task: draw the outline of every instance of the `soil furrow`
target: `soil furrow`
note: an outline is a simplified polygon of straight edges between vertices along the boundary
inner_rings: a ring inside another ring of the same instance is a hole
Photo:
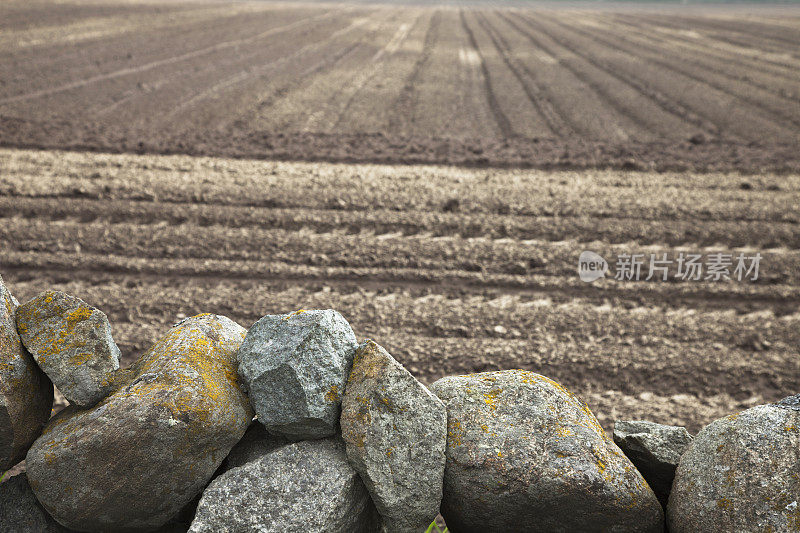
[[[518,64],[514,59],[513,53],[507,43],[498,32],[489,25],[484,14],[480,12],[478,16],[479,23],[489,36],[492,42],[500,54],[504,62],[523,88],[529,101],[543,118],[551,132],[558,137],[565,137],[570,134],[574,134],[577,130],[576,126],[568,124],[563,114],[556,111],[551,103],[545,96],[541,85],[537,82],[535,74],[522,63]]]
[[[438,42],[442,15],[441,10],[436,10],[430,18],[423,43],[423,48],[416,60],[411,72],[404,82],[401,92],[391,107],[392,111],[388,126],[389,131],[396,131],[408,134],[412,128],[416,112],[416,103],[418,87],[423,70],[429,63],[432,53]]]
[[[499,105],[488,68],[486,64],[486,59],[478,46],[473,32],[466,20],[465,10],[461,9],[459,12],[461,27],[466,34],[472,50],[480,59],[480,67],[483,77],[485,93],[487,102],[502,136],[507,139],[516,135],[508,118]]]
[[[649,85],[646,80],[625,74],[620,74],[611,63],[599,60],[577,47],[573,46],[565,39],[559,39],[544,30],[540,26],[536,26],[540,33],[549,37],[565,49],[582,58],[588,63],[618,81],[628,85],[644,97],[650,100],[666,112],[699,128],[703,131],[716,135],[720,133],[721,129],[718,125],[671,98]],[[504,13],[499,14],[510,26],[530,40],[534,45],[542,47],[542,41],[533,33]],[[528,17],[522,17],[527,23],[536,23]]]
[[[0,98],[0,105],[34,99],[80,88],[102,81],[143,73],[150,70],[192,59],[217,51],[236,47],[251,41],[256,41],[279,33],[283,33],[318,20],[332,16],[333,12],[325,12],[319,15],[276,28],[265,31],[255,36],[222,42],[197,50],[164,59],[133,67],[120,69],[116,71],[91,77],[56,87],[52,87],[24,94]]]
[[[598,42],[636,56],[645,57],[647,61],[669,71],[674,72],[698,83],[703,84],[724,94],[745,103],[758,112],[770,115],[772,120],[786,127],[788,131],[796,131],[800,126],[800,119],[790,116],[772,106],[767,104],[764,99],[754,98],[731,89],[724,84],[696,73],[690,69],[682,67],[677,61],[670,61],[663,59],[667,50],[644,43],[619,34],[615,35],[616,40],[612,41],[607,38],[598,36],[597,32],[590,29],[580,29],[572,25],[568,25],[554,18],[547,18],[554,24],[563,29],[589,37]]]

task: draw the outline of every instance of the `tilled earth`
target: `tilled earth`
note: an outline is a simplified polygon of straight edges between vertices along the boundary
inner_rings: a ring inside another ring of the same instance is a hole
[[[606,168],[649,170],[800,172],[800,10],[795,6],[614,6],[585,4],[520,6],[512,2],[468,2],[461,6],[425,2],[373,4],[178,1],[165,4],[147,1],[13,0],[0,3],[0,146],[316,161],[456,164],[464,166],[553,169]]]
[[[778,399],[800,390],[800,175],[689,174],[600,171],[487,170],[429,166],[393,166],[266,162],[180,156],[148,156],[13,150],[0,150],[0,273],[21,301],[49,288],[65,289],[107,312],[114,334],[129,364],[175,321],[200,312],[223,313],[247,327],[264,314],[312,308],[336,308],[351,322],[359,338],[374,338],[425,383],[449,374],[511,368],[530,369],[560,381],[586,399],[607,429],[618,418],[641,418],[686,425],[693,431],[715,418],[750,405]],[[681,253],[762,254],[758,281],[676,281],[674,264],[668,281],[618,281],[613,278],[619,253],[676,257]],[[589,285],[577,276],[578,255],[585,250],[597,252],[609,262],[612,273]]]

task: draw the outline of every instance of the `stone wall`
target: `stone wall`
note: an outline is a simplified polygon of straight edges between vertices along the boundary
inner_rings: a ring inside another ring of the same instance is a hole
[[[49,290],[20,306],[0,279],[0,469],[6,470],[25,458],[27,471],[0,484],[0,531],[128,531],[423,532],[440,512],[452,532],[649,532],[756,531],[800,531],[800,399],[793,397],[716,420],[692,439],[685,429],[641,421],[617,422],[612,441],[586,404],[560,384],[534,372],[515,370],[446,377],[426,388],[374,340],[360,341],[343,316],[331,309],[265,316],[247,329],[225,317],[207,314],[187,318],[174,326],[129,369],[120,369],[119,355],[106,314],[75,297]],[[51,419],[54,385],[71,404]]]

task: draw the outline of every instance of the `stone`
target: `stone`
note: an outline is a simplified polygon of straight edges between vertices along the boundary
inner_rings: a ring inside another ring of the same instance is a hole
[[[105,314],[78,298],[59,291],[46,291],[19,307],[16,314],[16,323],[22,342],[42,369],[68,401],[82,407],[89,407],[97,403],[111,392],[113,374],[119,367],[120,352],[111,335],[111,327]]]
[[[230,452],[226,460],[226,470],[244,465],[249,462],[273,450],[292,442],[283,437],[269,434],[263,425],[255,421],[250,426],[243,437]]]
[[[647,421],[616,421],[614,426],[613,440],[636,467],[653,490],[663,507],[666,507],[676,469],[682,453],[691,442],[692,438],[685,427],[663,425]]]
[[[70,533],[67,529],[59,524],[41,507],[31,489],[25,474],[19,474],[0,483],[0,530],[4,533]]]
[[[417,533],[425,530],[438,515],[442,497],[447,428],[447,413],[443,403],[394,359],[387,351],[373,341],[368,340],[357,349],[342,403],[341,428],[349,461],[362,478],[382,518],[387,533]]]
[[[69,528],[89,532],[149,530],[163,526],[203,490],[234,445],[241,439],[253,419],[253,412],[237,375],[236,353],[246,333],[245,329],[225,317],[205,314],[189,318],[175,325],[126,372],[118,373],[118,385],[114,392],[94,407],[83,410],[70,406],[52,419],[27,454],[27,473],[33,490],[41,504],[58,521]]]
[[[190,530],[193,533],[219,533],[231,531],[258,531],[264,533],[370,533],[379,531],[380,519],[367,491],[358,475],[347,461],[344,444],[339,437],[291,443],[269,450],[241,466],[230,469],[213,481],[203,494]]]
[[[270,433],[296,440],[322,438],[337,433],[342,395],[357,344],[354,332],[343,316],[333,310],[300,311],[286,315],[268,315],[260,319],[250,328],[239,352],[239,371],[247,384],[250,400],[261,422]]]
[[[659,532],[663,531],[663,511],[657,499],[641,475],[605,433],[585,403],[558,383],[532,372],[513,370],[442,378],[430,387],[445,404],[448,414],[447,459],[441,512],[450,529],[459,533],[586,531]]]
[[[24,459],[28,449],[40,434],[50,415],[53,402],[53,385],[44,373],[39,369],[31,355],[22,344],[15,325],[15,314],[19,305],[0,277],[0,473],[7,470]]]
[[[670,531],[675,533],[690,532],[696,533],[726,531],[746,532],[783,531],[800,531],[800,428],[800,395],[770,405],[762,405],[719,419],[704,427],[696,436],[680,459],[669,500],[667,513]]]

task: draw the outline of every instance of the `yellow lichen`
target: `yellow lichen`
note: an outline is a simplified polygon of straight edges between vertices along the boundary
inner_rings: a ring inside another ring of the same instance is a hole
[[[332,385],[328,391],[325,395],[325,399],[329,402],[335,403],[339,401],[340,397],[337,385]]]
[[[448,420],[448,445],[453,446],[458,446],[462,444],[462,438],[464,434],[460,421],[454,419]]]
[[[288,320],[292,318],[293,317],[306,312],[306,310],[302,309],[300,309],[296,311],[286,315],[283,319],[284,320]]]
[[[501,388],[496,388],[483,395],[485,403],[490,407],[492,411],[495,411],[497,408],[496,400],[499,394],[503,392]]]

